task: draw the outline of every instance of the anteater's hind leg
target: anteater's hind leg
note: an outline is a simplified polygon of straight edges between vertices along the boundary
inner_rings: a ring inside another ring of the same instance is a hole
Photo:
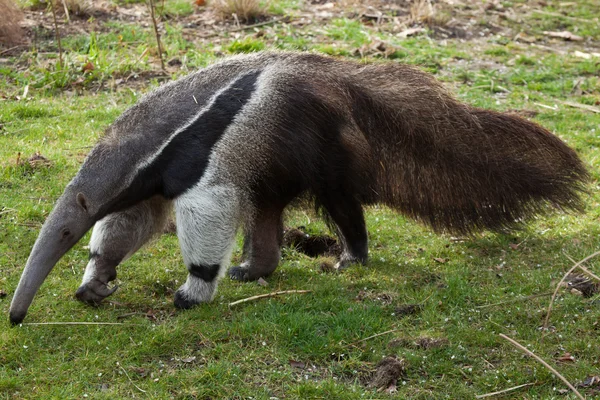
[[[176,291],[174,302],[177,308],[185,309],[190,308],[199,303],[211,301],[217,289],[218,281],[223,274],[229,262],[239,218],[239,208],[238,193],[232,186],[200,186],[190,190],[175,200],[177,223],[177,232],[184,261],[189,272],[186,282]]]
[[[354,263],[366,264],[368,257],[368,240],[366,227],[362,207],[360,202],[345,192],[339,191],[334,193],[330,192],[325,196],[319,198],[319,200],[332,220],[335,224],[338,236],[343,246],[343,251],[339,261],[336,266],[336,269],[343,269]]]
[[[230,268],[229,273],[230,277],[235,280],[247,281],[254,280],[270,275],[276,268],[280,259],[280,248],[282,243],[283,229],[282,215],[283,207],[275,207],[258,211],[257,215],[251,225],[246,228],[246,232],[244,240],[244,261],[241,265]]]
[[[123,211],[110,214],[95,224],[90,241],[90,259],[87,265],[81,284],[76,293],[76,298],[88,304],[97,305],[106,297],[114,292],[117,288],[109,289],[107,283],[116,279],[116,267],[132,255],[154,235],[162,232],[168,218],[171,208],[171,202],[166,200],[159,196],[155,196]]]

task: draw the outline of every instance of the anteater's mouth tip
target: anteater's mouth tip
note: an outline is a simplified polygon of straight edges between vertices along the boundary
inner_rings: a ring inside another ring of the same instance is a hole
[[[10,317],[9,317],[11,325],[14,326],[21,324],[25,317],[25,313],[20,313],[18,314],[14,313],[10,313]]]

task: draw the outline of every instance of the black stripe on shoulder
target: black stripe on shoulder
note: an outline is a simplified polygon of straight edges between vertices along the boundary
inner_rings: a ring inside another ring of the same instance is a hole
[[[168,198],[174,198],[188,189],[200,180],[208,163],[209,158],[214,146],[250,98],[254,91],[259,72],[249,73],[239,78],[227,89],[218,96],[208,110],[201,115],[197,120],[173,139],[156,160],[155,167],[162,171],[163,195]]]
[[[192,264],[187,268],[190,274],[207,282],[212,282],[217,276],[220,268],[220,264],[206,265],[200,265]]]
[[[236,79],[228,88],[218,95],[212,104],[191,124],[174,137],[171,141],[151,164],[139,171],[131,184],[108,208],[104,213],[119,211],[150,197],[155,194],[161,194],[169,199],[177,197],[198,182],[202,177],[209,160],[210,155],[215,145],[256,90],[256,83],[261,71],[252,71]],[[154,113],[160,113],[161,109],[155,109]]]

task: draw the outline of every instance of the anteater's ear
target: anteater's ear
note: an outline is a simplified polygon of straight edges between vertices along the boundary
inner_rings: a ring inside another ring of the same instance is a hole
[[[77,192],[76,199],[77,203],[84,211],[88,212],[88,207],[87,200],[84,194],[80,192],[78,194]]]

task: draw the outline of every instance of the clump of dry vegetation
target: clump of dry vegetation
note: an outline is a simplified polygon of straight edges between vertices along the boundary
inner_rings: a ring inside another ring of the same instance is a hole
[[[440,13],[436,6],[437,5],[432,4],[431,0],[415,0],[412,4],[410,8],[410,14],[412,23],[422,23],[429,26],[441,26],[445,25],[448,21],[448,17]]]
[[[84,18],[91,16],[95,10],[93,0],[52,0],[52,3],[57,14],[62,14],[66,16],[67,20],[70,20],[71,16],[76,16]],[[33,10],[47,11],[49,10],[50,0],[37,0],[29,7]]]
[[[210,5],[223,19],[233,18],[243,22],[252,22],[266,15],[266,7],[258,0],[211,0]]]
[[[2,16],[0,19],[0,43],[8,45],[14,45],[23,42],[24,33],[19,24],[23,17],[23,14],[13,0],[0,0],[0,10],[2,10]]]
[[[62,8],[65,12],[65,14],[78,15],[76,16],[86,17],[91,15],[93,10],[93,5],[92,0],[55,0],[54,3],[57,10]]]

